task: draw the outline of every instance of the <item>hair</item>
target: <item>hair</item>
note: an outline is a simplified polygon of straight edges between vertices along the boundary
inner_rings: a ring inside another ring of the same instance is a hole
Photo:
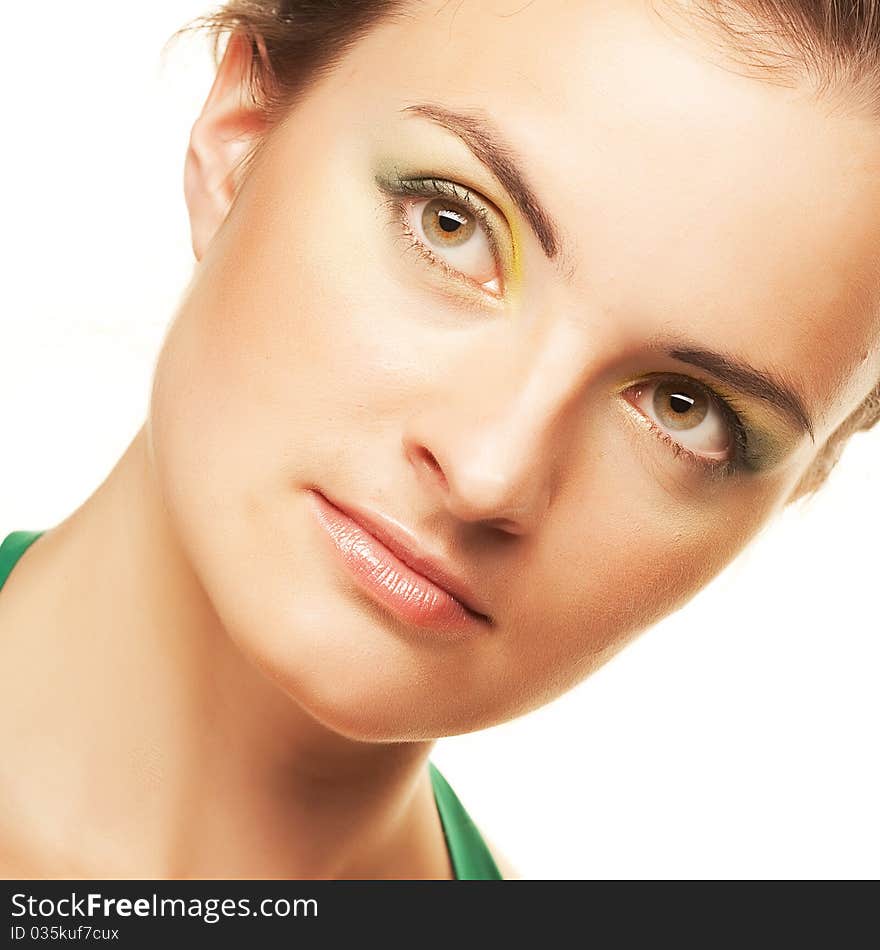
[[[792,86],[807,83],[820,101],[880,120],[880,0],[654,0],[703,28],[707,35],[719,40],[723,57],[743,67],[748,75],[769,83]],[[172,38],[189,31],[206,31],[211,39],[214,64],[218,64],[221,38],[237,34],[250,44],[251,54],[246,92],[270,129],[320,77],[330,71],[353,45],[381,21],[411,14],[412,0],[228,0],[214,12],[197,18],[178,30]],[[852,434],[872,428],[880,418],[880,380],[864,401],[830,434],[788,500],[811,494],[826,480]],[[244,172],[258,154],[263,140],[258,138],[239,163]]]

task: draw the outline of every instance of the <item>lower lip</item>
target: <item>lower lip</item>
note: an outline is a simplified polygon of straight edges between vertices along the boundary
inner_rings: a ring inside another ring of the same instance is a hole
[[[442,631],[485,626],[487,621],[466,607],[449,593],[409,567],[376,538],[315,490],[309,490],[319,520],[334,548],[360,588],[373,599],[390,610],[404,621],[419,627]]]

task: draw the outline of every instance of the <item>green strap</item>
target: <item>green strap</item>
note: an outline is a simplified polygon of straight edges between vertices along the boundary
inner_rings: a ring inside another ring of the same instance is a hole
[[[429,768],[435,800],[455,875],[457,880],[501,880],[502,876],[478,829],[451,787],[435,765],[429,761]],[[0,544],[0,587],[1,589],[17,561],[28,547],[43,534],[43,530],[20,530],[11,532]]]
[[[44,531],[42,530],[36,531],[18,530],[9,534],[0,545],[0,588],[2,588],[13,567],[24,552]]]
[[[429,761],[429,768],[436,802],[454,871],[457,880],[503,880],[499,869],[479,831],[452,788],[434,764]]]

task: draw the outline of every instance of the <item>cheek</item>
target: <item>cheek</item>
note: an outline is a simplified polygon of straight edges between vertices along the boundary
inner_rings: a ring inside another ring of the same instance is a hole
[[[243,196],[202,261],[165,344],[156,375],[167,427],[178,431],[182,453],[199,459],[212,484],[227,485],[277,472],[286,460],[314,453],[316,436],[325,435],[328,446],[339,445],[342,406],[358,403],[347,396],[370,391],[376,359],[375,299],[383,294],[367,278],[356,246],[360,235],[330,228],[339,211],[331,206],[318,216],[304,195],[298,215],[281,203],[273,205]]]
[[[773,514],[782,493],[779,486],[768,481],[759,487],[746,482],[728,489],[710,505],[695,497],[691,505],[669,495],[646,471],[612,463],[606,455],[558,505],[552,521],[544,525],[540,550],[520,568],[525,579],[512,624],[514,634],[506,659],[507,675],[532,684],[522,712],[540,705],[579,683],[645,630],[684,605],[735,558]]]

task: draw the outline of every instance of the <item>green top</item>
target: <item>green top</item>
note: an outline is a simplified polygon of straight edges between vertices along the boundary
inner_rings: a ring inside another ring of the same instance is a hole
[[[435,800],[456,880],[501,880],[502,876],[478,829],[451,787],[433,763],[428,762]],[[44,532],[20,530],[11,532],[0,544],[0,590],[23,552]]]

